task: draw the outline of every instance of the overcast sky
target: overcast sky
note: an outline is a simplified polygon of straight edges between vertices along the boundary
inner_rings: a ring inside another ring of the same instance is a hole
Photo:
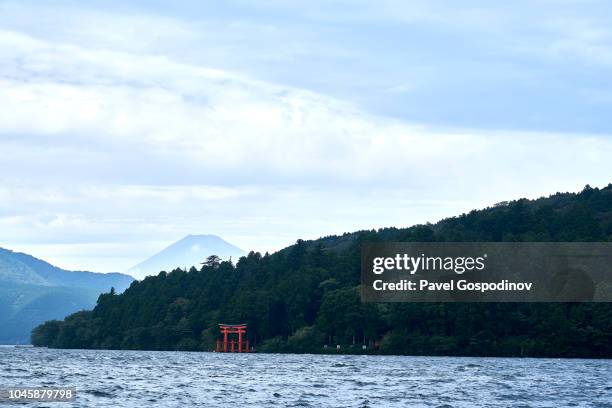
[[[610,2],[564,0],[499,2],[444,2],[372,1],[294,2],[258,1],[212,2],[192,1],[18,1],[0,1],[0,246],[27,252],[63,267],[103,271],[123,271],[187,234],[217,234],[245,250],[274,251],[301,239],[360,229],[407,225],[440,219],[504,200],[580,190],[586,183],[602,187],[612,181],[612,12]]]

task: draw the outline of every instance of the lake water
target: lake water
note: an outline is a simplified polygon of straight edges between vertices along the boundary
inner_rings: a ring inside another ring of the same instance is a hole
[[[70,407],[244,407],[276,406],[299,407],[509,407],[612,407],[612,360],[518,359],[377,356],[230,354],[171,352],[64,350],[2,347],[0,351],[0,387],[15,386],[76,386],[78,399],[72,403],[37,403],[29,406]]]

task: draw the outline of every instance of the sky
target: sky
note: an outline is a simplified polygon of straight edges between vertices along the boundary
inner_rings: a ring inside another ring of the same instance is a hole
[[[29,253],[65,268],[107,272],[124,271],[188,234],[216,234],[245,250],[275,251],[296,241],[363,229],[431,222],[520,197],[535,198],[559,191],[579,191],[586,184],[603,187],[612,181],[612,6],[611,2],[558,0],[501,2],[407,1],[232,1],[224,2],[141,0],[46,1],[0,1],[0,246]]]

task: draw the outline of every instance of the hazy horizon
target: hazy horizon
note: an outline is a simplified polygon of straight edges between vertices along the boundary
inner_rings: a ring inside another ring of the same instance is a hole
[[[561,1],[517,2],[507,5],[470,1],[458,8],[452,1],[299,3],[232,1],[227,3],[184,1],[91,1],[87,5],[69,0],[41,2],[0,0],[0,229],[0,247],[27,253],[67,269],[122,272],[189,234],[215,234],[246,251],[274,251],[303,239],[366,229],[430,222],[507,200],[545,196],[560,191],[580,191],[585,184],[602,187],[612,182],[612,123],[607,119],[612,108],[612,4],[600,1],[585,3]]]

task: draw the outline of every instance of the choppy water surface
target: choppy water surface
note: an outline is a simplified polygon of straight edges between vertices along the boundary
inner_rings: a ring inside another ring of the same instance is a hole
[[[58,350],[31,348],[0,348],[0,386],[77,386],[77,401],[73,403],[39,403],[32,406],[125,407],[222,407],[226,406],[369,407],[421,406],[426,407],[479,407],[506,406],[543,407],[576,406],[612,407],[612,360],[516,359],[373,356],[353,356],[233,354],[170,352]]]

